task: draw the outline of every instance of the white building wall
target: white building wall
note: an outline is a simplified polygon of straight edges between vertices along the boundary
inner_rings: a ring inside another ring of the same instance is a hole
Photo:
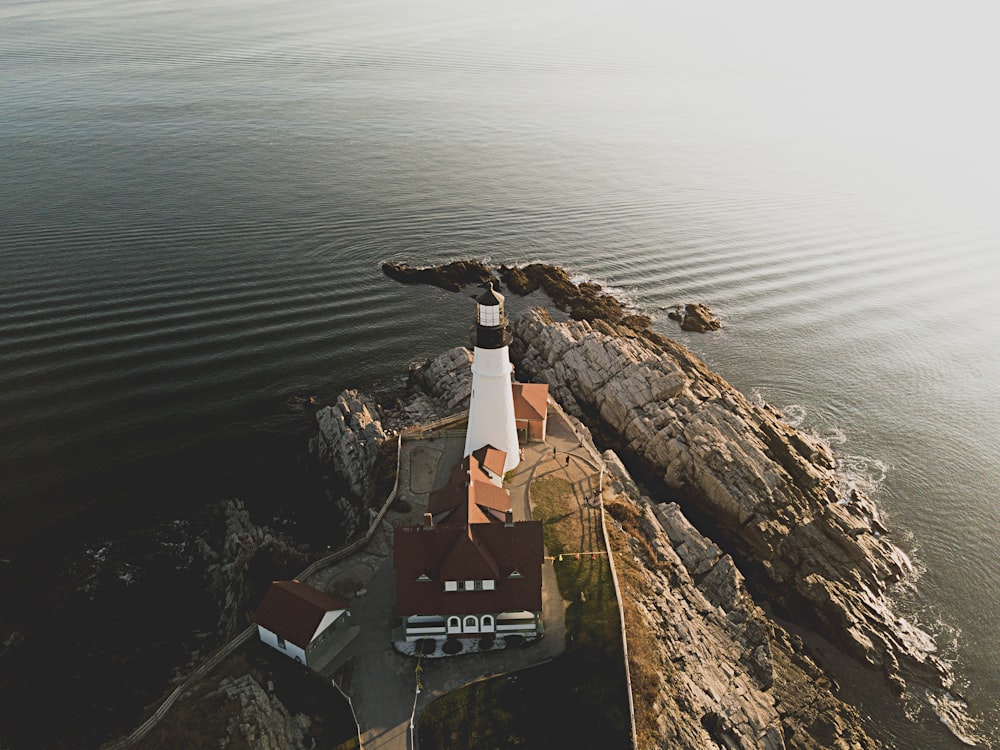
[[[258,625],[258,632],[261,641],[296,661],[302,664],[306,664],[306,658],[305,651],[294,644],[284,640],[284,647],[280,646],[278,635],[260,625]]]
[[[475,347],[472,368],[473,380],[468,427],[464,456],[488,444],[506,453],[504,473],[514,469],[519,463],[519,449],[514,412],[511,380],[512,366],[509,360],[508,346],[497,349],[486,349]]]
[[[310,640],[310,644],[320,634],[326,630],[330,626],[346,611],[341,609],[339,610],[333,610],[326,612],[324,616]]]

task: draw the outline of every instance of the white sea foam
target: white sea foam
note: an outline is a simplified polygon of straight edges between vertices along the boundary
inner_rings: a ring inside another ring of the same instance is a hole
[[[968,712],[968,705],[966,701],[948,691],[934,691],[926,690],[924,699],[939,719],[960,742],[971,747],[983,747],[990,748],[994,746],[990,739],[982,734],[978,723]]]

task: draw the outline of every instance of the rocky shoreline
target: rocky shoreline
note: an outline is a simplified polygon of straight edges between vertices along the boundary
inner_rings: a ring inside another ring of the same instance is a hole
[[[642,493],[617,455],[609,450],[603,456],[608,472],[607,510],[617,529],[611,534],[619,566],[629,638],[630,661],[640,747],[826,748],[839,747],[860,750],[880,746],[867,732],[857,710],[840,700],[836,686],[807,654],[802,642],[768,617],[747,590],[736,562],[688,521],[676,503],[655,503]],[[460,409],[469,396],[471,351],[458,346],[415,368],[411,374],[416,387],[406,404],[421,404],[419,412],[440,416]],[[551,324],[543,311],[533,310],[517,320],[515,330],[541,320],[559,330],[562,324]],[[353,438],[323,420],[326,442],[352,442]],[[577,420],[578,433],[596,455],[587,425]],[[335,469],[348,474],[351,467],[334,462]],[[341,394],[347,401],[362,401],[352,393]],[[336,450],[330,456],[351,455],[350,451]],[[411,405],[397,414],[414,410]]]
[[[543,288],[572,319],[556,323],[543,308],[528,310],[513,321],[512,356],[520,379],[549,383],[551,394],[578,423],[581,440],[603,456],[613,499],[606,497],[613,545],[621,573],[641,747],[877,748],[856,709],[841,700],[837,685],[810,656],[808,647],[774,620],[772,610],[834,643],[880,673],[897,693],[946,695],[952,679],[929,634],[899,616],[891,600],[892,587],[909,576],[910,564],[867,497],[842,485],[829,447],[785,424],[776,409],[749,401],[684,347],[654,332],[647,317],[630,313],[596,284],[573,284],[563,270],[537,264],[525,269],[500,268],[499,276],[521,294]],[[412,368],[405,386],[373,396],[350,390],[316,413],[317,431],[309,445],[323,472],[340,475],[354,496],[334,501],[348,524],[363,526],[373,497],[384,496],[384,448],[401,428],[449,416],[467,407],[471,386],[469,349],[459,346]],[[192,536],[184,550],[204,568],[207,595],[217,602],[220,633],[240,628],[257,582],[253,569],[299,565],[316,553],[287,535],[252,522],[244,504],[234,500],[223,504],[218,533]],[[482,278],[481,264],[462,264],[445,288],[461,288]]]
[[[889,591],[911,571],[907,555],[891,542],[872,502],[856,490],[845,492],[837,476],[835,459],[827,446],[785,424],[775,410],[750,402],[682,346],[663,337],[642,335],[602,321],[554,323],[544,310],[534,309],[514,321],[516,358],[524,374],[549,384],[551,393],[569,412],[592,425],[700,517],[707,517],[725,539],[725,546],[736,561],[762,581],[772,603],[854,655],[882,671],[899,693],[910,683],[946,690],[952,682],[948,668],[936,656],[932,637],[896,614]]]
[[[656,333],[638,317],[628,318],[622,307],[575,303],[607,297],[595,283],[575,295],[565,290],[566,272],[537,264],[530,270],[501,268],[499,274],[513,291],[526,294],[536,288],[562,288],[559,309],[571,312],[569,322],[554,322],[544,309],[532,309],[515,318],[512,354],[520,379],[549,383],[551,395],[594,434],[601,448],[611,448],[661,496],[657,502],[627,493],[642,519],[632,543],[649,554],[639,554],[649,589],[659,595],[641,597],[644,615],[657,643],[668,643],[662,654],[667,674],[684,649],[674,637],[680,632],[696,641],[719,642],[718,623],[711,623],[720,606],[727,617],[761,623],[750,639],[727,621],[734,659],[720,673],[749,679],[736,690],[747,699],[734,709],[735,715],[707,720],[724,735],[742,725],[746,731],[735,746],[772,746],[766,726],[795,726],[814,740],[794,746],[832,746],[832,735],[845,747],[872,747],[854,709],[839,702],[833,683],[806,654],[804,645],[760,610],[760,603],[831,642],[881,674],[893,692],[914,696],[947,696],[953,680],[948,665],[939,658],[933,636],[895,611],[891,590],[913,573],[908,557],[894,542],[871,499],[844,484],[829,446],[787,425],[774,407],[751,402],[684,347]],[[427,387],[450,382],[435,398],[454,405],[469,353],[460,346],[421,368],[435,376],[421,381]],[[686,573],[716,612],[699,623],[666,605],[681,573]],[[808,682],[813,706],[832,700],[834,718],[820,728],[800,719],[790,722],[775,705],[788,707]],[[704,714],[692,706],[690,689],[679,705],[704,730]],[[746,722],[746,710],[760,719],[759,707],[770,702],[776,712],[769,722]],[[673,700],[665,683],[655,699],[662,706]],[[688,311],[711,321],[709,310],[692,305]],[[753,580],[756,602],[745,589],[744,574]],[[754,659],[771,654],[767,670]],[[785,698],[777,699],[775,685],[785,685]],[[478,284],[482,268],[465,281]],[[761,703],[751,686],[767,694]],[[690,559],[693,547],[705,557]],[[711,588],[714,584],[727,587],[727,594]]]

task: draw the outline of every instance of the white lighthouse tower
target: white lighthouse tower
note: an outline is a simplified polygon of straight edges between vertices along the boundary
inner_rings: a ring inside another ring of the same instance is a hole
[[[472,338],[474,350],[472,391],[464,456],[484,446],[489,445],[506,453],[504,472],[514,469],[520,461],[511,380],[512,366],[509,359],[508,345],[511,337],[508,321],[504,309],[504,297],[493,289],[491,282],[484,293],[476,299],[477,316]]]

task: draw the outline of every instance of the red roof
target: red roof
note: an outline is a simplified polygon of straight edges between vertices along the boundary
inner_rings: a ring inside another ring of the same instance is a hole
[[[431,492],[428,498],[428,510],[434,517],[436,523],[457,524],[503,522],[505,513],[511,506],[509,493],[492,482],[487,474],[480,469],[477,461],[467,457],[453,467],[448,483],[444,486]],[[499,455],[501,470],[506,457],[504,452],[488,447],[488,451]],[[492,460],[493,456],[485,455],[486,460]]]
[[[470,469],[477,464],[480,470],[488,470],[489,473],[483,472],[488,480],[491,472],[492,476],[503,477],[506,456],[505,452],[490,445],[486,445],[472,452],[471,457],[476,460],[470,463]]]
[[[325,593],[297,580],[290,581],[275,581],[269,588],[254,615],[254,622],[299,647],[305,649],[314,637],[319,626],[327,612],[346,609],[348,605],[343,599]]]
[[[479,580],[490,579],[495,580],[499,574],[498,564],[489,551],[475,536],[472,524],[466,528],[466,533],[460,536],[445,559],[440,565],[439,574],[442,580]]]
[[[548,384],[522,383],[512,383],[515,420],[545,420],[547,413]]]
[[[400,617],[421,614],[446,616],[454,614],[481,614],[523,610],[541,612],[541,573],[544,552],[541,521],[523,521],[511,525],[487,523],[467,525],[401,526],[394,528],[394,563],[397,587],[397,610]],[[444,591],[446,580],[495,580],[496,589],[492,591]]]

